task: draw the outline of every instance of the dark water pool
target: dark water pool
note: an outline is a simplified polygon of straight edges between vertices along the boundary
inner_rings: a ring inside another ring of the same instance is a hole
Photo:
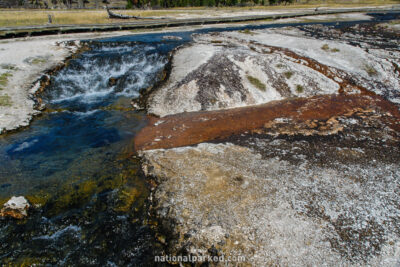
[[[118,37],[95,41],[88,41],[89,50],[69,61],[66,67],[51,77],[51,84],[42,95],[47,108],[43,115],[35,119],[27,129],[0,137],[0,205],[13,196],[25,195],[35,206],[30,212],[29,218],[21,221],[0,218],[0,263],[7,265],[29,265],[33,264],[98,266],[152,266],[153,256],[158,254],[161,249],[154,237],[153,224],[146,215],[146,199],[150,195],[145,179],[138,173],[139,163],[133,156],[132,138],[146,123],[144,113],[132,110],[130,99],[139,97],[140,90],[150,87],[159,81],[171,50],[190,40],[193,32],[163,33]],[[282,24],[200,30],[194,32],[201,32],[291,26],[299,24]],[[336,27],[352,25],[360,22],[326,23]],[[181,40],[162,40],[165,35],[179,36]],[[377,20],[386,20],[384,16],[377,16]]]

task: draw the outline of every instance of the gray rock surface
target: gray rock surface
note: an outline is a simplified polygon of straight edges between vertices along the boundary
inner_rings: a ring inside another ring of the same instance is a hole
[[[167,241],[169,254],[210,255],[214,248],[217,255],[246,257],[246,263],[252,266],[322,266],[353,266],[364,265],[383,266],[397,266],[400,253],[400,212],[399,205],[400,175],[399,138],[389,137],[394,133],[388,130],[374,131],[367,126],[353,125],[355,118],[343,120],[346,129],[339,135],[320,137],[273,137],[264,135],[232,137],[229,143],[213,144],[205,143],[192,147],[145,151],[143,155],[145,159],[144,170],[150,177],[156,177],[159,184],[153,195],[155,213],[165,227],[176,235]]]
[[[345,116],[337,116],[318,127],[309,121],[304,124],[282,118],[264,126],[264,130],[247,132],[211,143],[203,143],[196,146],[142,151],[143,169],[146,175],[155,179],[158,185],[152,193],[153,204],[152,211],[164,230],[170,234],[164,242],[170,255],[225,256],[245,256],[246,262],[209,262],[213,266],[398,266],[400,257],[400,173],[399,132],[384,125],[383,120],[399,120],[378,109],[374,110],[359,110]],[[161,116],[188,111],[223,109],[257,104],[284,98],[338,93],[357,94],[362,93],[377,94],[389,101],[384,104],[397,112],[400,87],[398,78],[399,40],[397,35],[382,33],[380,28],[373,29],[358,25],[343,31],[318,25],[298,29],[294,28],[198,35],[190,46],[185,46],[176,52],[170,78],[163,87],[153,93],[148,100],[149,112]],[[186,60],[185,54],[201,59],[194,64]],[[390,43],[382,41],[391,36]],[[327,129],[329,123],[334,129]]]

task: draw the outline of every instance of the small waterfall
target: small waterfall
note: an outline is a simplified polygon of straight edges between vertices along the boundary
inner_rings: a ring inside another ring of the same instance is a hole
[[[54,105],[88,111],[86,110],[107,104],[117,97],[124,96],[133,98],[138,97],[141,90],[152,85],[165,65],[167,61],[166,55],[160,54],[157,49],[157,45],[153,45],[133,43],[129,44],[109,43],[98,43],[90,45],[91,50],[76,59],[70,61],[69,66],[60,71],[57,75],[51,78],[51,85],[45,93],[43,97],[46,102]]]

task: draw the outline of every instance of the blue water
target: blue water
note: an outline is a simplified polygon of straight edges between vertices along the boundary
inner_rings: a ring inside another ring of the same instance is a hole
[[[25,195],[33,204],[41,205],[30,210],[29,218],[17,224],[9,219],[0,219],[0,263],[15,265],[39,263],[62,265],[78,264],[85,265],[143,265],[157,249],[152,229],[145,222],[145,206],[149,191],[145,180],[138,172],[139,168],[138,161],[131,157],[134,153],[132,142],[135,133],[145,125],[146,121],[144,112],[133,110],[131,99],[139,97],[139,92],[155,84],[161,77],[168,58],[168,52],[185,41],[139,42],[133,37],[128,40],[105,40],[87,43],[90,49],[69,61],[66,67],[51,77],[51,83],[41,96],[47,108],[27,129],[0,137],[0,200],[4,201],[14,195]],[[110,83],[110,78],[116,79],[114,83]]]

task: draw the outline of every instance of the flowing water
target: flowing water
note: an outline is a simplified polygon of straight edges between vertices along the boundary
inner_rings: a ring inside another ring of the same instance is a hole
[[[46,111],[26,129],[0,137],[0,205],[14,195],[24,195],[35,205],[27,219],[16,221],[9,219],[0,219],[0,263],[14,265],[48,264],[57,265],[147,266],[152,264],[153,257],[162,249],[156,241],[152,223],[146,215],[146,200],[150,194],[145,179],[138,173],[139,163],[133,156],[132,138],[146,123],[145,113],[132,109],[131,99],[139,97],[140,90],[150,87],[160,80],[168,59],[168,53],[176,47],[190,40],[191,32],[167,34],[177,36],[181,40],[163,40],[164,34],[149,34],[119,37],[87,42],[89,49],[68,62],[66,67],[51,77],[51,84],[41,96],[46,105]],[[237,27],[217,30],[240,30],[248,27]],[[251,28],[275,27],[273,25],[264,25]],[[209,29],[196,32],[217,31]]]
[[[144,113],[133,110],[130,100],[139,96],[139,91],[152,85],[159,80],[168,59],[168,52],[186,40],[162,42],[160,35],[147,38],[134,37],[92,42],[88,42],[89,50],[68,62],[67,66],[52,77],[50,85],[41,96],[47,107],[46,111],[25,130],[4,136],[0,140],[0,198],[3,202],[14,195],[23,195],[39,207],[33,209],[28,219],[16,223],[8,219],[0,220],[0,262],[20,265],[34,263],[100,265],[144,265],[157,250],[152,231],[145,218],[144,205],[149,193],[147,185],[137,172],[139,163],[133,158],[132,137],[145,123]]]

